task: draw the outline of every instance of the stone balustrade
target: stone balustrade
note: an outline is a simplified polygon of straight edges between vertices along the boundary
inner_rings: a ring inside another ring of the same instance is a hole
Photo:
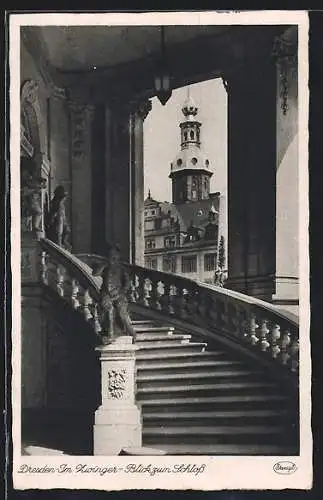
[[[282,365],[292,372],[297,372],[299,364],[299,337],[298,318],[291,314],[285,314],[277,308],[263,301],[224,288],[197,282],[178,276],[136,266],[127,266],[131,279],[131,287],[129,293],[129,301],[183,320],[187,323],[230,337],[250,346],[254,350]]]
[[[224,288],[197,282],[173,274],[157,271],[134,265],[124,264],[130,277],[129,303],[151,312],[161,313],[166,320],[200,332],[207,338],[214,336],[232,341],[243,346],[267,362],[281,367],[290,374],[297,374],[299,363],[299,335],[298,318],[294,315],[282,311],[268,303]],[[60,295],[68,300],[73,308],[79,310],[87,321],[92,323],[97,335],[101,330],[97,306],[99,295],[100,279],[91,276],[91,268],[86,264],[92,262],[95,256],[87,255],[74,256],[47,240],[42,240],[40,244],[43,251],[41,272],[42,280]]]

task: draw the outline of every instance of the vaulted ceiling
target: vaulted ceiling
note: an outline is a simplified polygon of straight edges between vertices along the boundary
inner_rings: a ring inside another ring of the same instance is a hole
[[[37,53],[55,75],[63,86],[68,88],[73,98],[88,101],[97,101],[134,96],[146,98],[154,95],[154,80],[161,54],[161,28],[157,26],[99,26],[70,26],[27,26],[22,28],[22,38],[32,52]],[[227,75],[247,60],[256,68],[261,59],[270,57],[274,38],[286,30],[286,26],[266,25],[178,25],[164,27],[166,58],[170,73],[173,88],[208,79]]]
[[[34,28],[38,33],[39,38],[43,40],[50,63],[57,69],[66,72],[93,70],[93,68],[107,68],[136,61],[159,54],[161,43],[161,31],[159,26],[47,26]],[[166,26],[164,29],[166,50],[170,52],[184,42],[195,40],[203,37],[218,36],[228,30],[229,26]]]

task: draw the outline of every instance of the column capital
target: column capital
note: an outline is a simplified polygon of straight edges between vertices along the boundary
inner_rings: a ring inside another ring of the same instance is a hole
[[[152,104],[151,100],[147,99],[145,100],[140,100],[135,102],[133,106],[135,114],[144,121],[152,109]]]
[[[94,115],[94,106],[87,104],[80,103],[73,101],[68,101],[68,107],[70,111],[71,123],[71,139],[72,157],[75,159],[81,159],[85,153],[87,149],[87,140],[89,132],[89,127]]]

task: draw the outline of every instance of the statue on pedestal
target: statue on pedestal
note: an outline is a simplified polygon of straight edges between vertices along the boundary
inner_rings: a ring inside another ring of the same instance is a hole
[[[55,190],[53,199],[51,200],[50,207],[45,223],[46,237],[52,241],[60,246],[69,248],[68,241],[68,237],[70,230],[67,220],[65,210],[65,202],[67,194],[63,186],[58,185]]]
[[[102,342],[106,344],[110,343],[118,337],[127,335],[135,337],[135,333],[130,318],[128,309],[127,292],[130,283],[129,278],[120,260],[120,252],[118,246],[110,246],[108,250],[107,261],[103,264],[93,263],[93,276],[102,276],[102,285],[100,291],[101,325],[102,325]]]
[[[42,217],[43,213],[42,206],[42,197],[41,190],[44,186],[45,180],[40,177],[37,173],[36,165],[32,159],[22,157],[21,160],[21,214],[23,226],[23,230],[29,232],[42,232]]]

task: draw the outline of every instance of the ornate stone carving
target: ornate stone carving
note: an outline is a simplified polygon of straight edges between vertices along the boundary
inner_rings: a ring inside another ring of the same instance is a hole
[[[38,84],[36,81],[28,79],[23,84],[21,90],[21,104],[22,104],[26,101],[31,104],[33,104],[36,102],[38,95]]]
[[[42,191],[46,186],[46,179],[42,178],[37,172],[37,167],[35,162],[29,158],[21,157],[21,205],[22,227],[23,231],[35,231],[37,232],[42,231],[42,217],[43,213],[42,204]]]
[[[108,372],[108,394],[110,398],[115,399],[121,399],[126,389],[126,370],[124,369],[119,370],[113,369]]]
[[[120,259],[120,252],[117,246],[111,246],[108,250],[107,263],[101,264],[93,263],[93,275],[102,277],[102,285],[100,291],[100,300],[99,305],[101,314],[102,336],[102,342],[107,344],[119,337],[125,335],[136,336],[131,323],[128,308],[127,294],[129,286],[129,277],[125,271]]]
[[[90,120],[92,119],[94,110],[92,106],[70,102],[69,106],[71,114],[71,143],[72,157],[77,160],[82,158],[86,153],[87,149],[88,137],[90,133],[89,126],[90,128]]]
[[[141,100],[143,101],[138,101],[135,106],[136,106],[136,110],[135,111],[140,118],[144,121],[148,115],[152,108],[152,104],[150,100]]]
[[[297,41],[286,34],[275,39],[272,52],[272,56],[276,62],[279,69],[279,76],[280,88],[279,90],[281,102],[281,108],[284,115],[286,115],[288,108],[289,78],[291,77],[290,72],[292,70],[293,77],[297,77]]]
[[[65,211],[65,202],[67,194],[63,186],[59,185],[55,190],[53,199],[51,201],[49,212],[47,216],[47,220],[45,222],[46,237],[58,245],[68,247],[68,236],[70,232],[69,224],[68,224]]]

